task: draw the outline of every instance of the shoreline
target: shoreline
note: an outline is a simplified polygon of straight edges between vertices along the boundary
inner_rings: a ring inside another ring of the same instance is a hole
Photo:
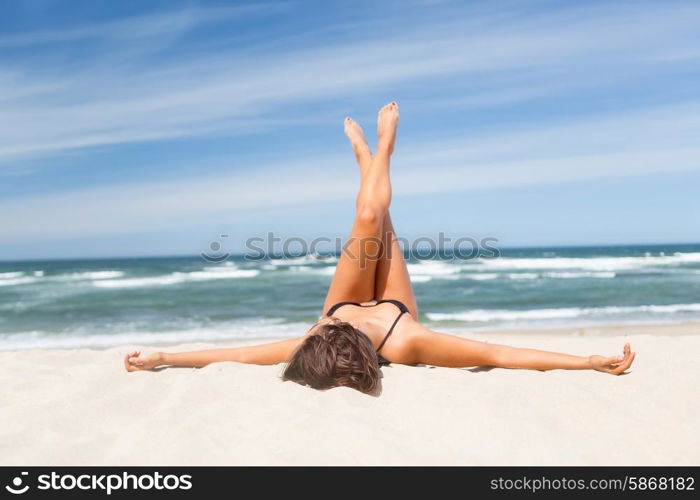
[[[606,325],[541,328],[519,328],[484,330],[459,330],[455,331],[441,330],[435,330],[463,337],[487,342],[498,339],[511,339],[520,337],[524,339],[551,338],[612,337],[626,337],[642,335],[659,336],[687,336],[700,335],[700,322],[681,322],[677,323],[645,323],[625,325],[616,324]],[[197,348],[217,347],[250,345],[283,340],[290,337],[238,339],[215,341],[167,343],[168,344],[137,345],[146,349],[169,349],[190,346]],[[94,350],[105,350],[114,349],[119,346],[117,346]]]
[[[436,329],[436,331],[480,340],[489,341],[489,337],[506,336],[521,336],[526,338],[552,335],[558,337],[574,336],[574,337],[619,335],[621,336],[646,334],[653,335],[693,335],[700,334],[700,321],[681,321],[677,322],[651,322],[624,324],[614,323],[610,324],[539,327],[480,329]],[[267,336],[242,339],[225,339],[194,341],[174,340],[170,342],[138,343],[123,343],[111,345],[96,345],[53,347],[30,347],[18,349],[3,349],[0,345],[0,353],[31,351],[61,351],[84,350],[104,351],[122,347],[135,346],[149,350],[164,348],[168,349],[180,346],[203,345],[219,347],[224,346],[236,346],[270,342],[292,338],[288,336]]]
[[[696,322],[669,326],[647,325],[586,329],[581,336],[576,330],[477,332],[467,333],[468,338],[583,355],[615,355],[627,341],[639,355],[630,371],[618,377],[592,371],[538,371],[480,368],[463,369],[397,365],[382,368],[382,393],[375,398],[344,387],[321,392],[278,379],[283,365],[259,366],[219,362],[200,369],[172,368],[151,372],[126,373],[121,360],[129,345],[102,349],[49,349],[0,352],[0,398],[4,403],[0,418],[0,465],[551,465],[700,465],[700,440],[694,415],[700,414],[700,400],[694,397],[700,372],[696,354],[700,351],[700,326]],[[193,343],[167,347],[174,350],[221,346],[213,343]]]
[[[624,324],[616,323],[595,325],[589,324],[580,325],[530,328],[501,328],[485,330],[469,330],[463,334],[499,334],[550,335],[569,335],[580,336],[603,335],[647,334],[654,335],[689,335],[700,334],[700,321],[660,322],[649,322]]]

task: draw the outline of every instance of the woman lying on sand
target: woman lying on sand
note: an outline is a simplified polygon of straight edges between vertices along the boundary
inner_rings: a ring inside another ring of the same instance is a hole
[[[348,242],[341,255],[323,307],[324,316],[301,337],[263,345],[176,353],[156,353],[144,356],[138,351],[126,355],[124,362],[127,371],[149,370],[162,365],[200,367],[216,362],[229,361],[256,364],[273,364],[288,362],[281,378],[319,389],[347,386],[369,394],[379,391],[380,365],[391,363],[422,364],[446,367],[486,366],[543,370],[563,369],[578,370],[591,369],[615,375],[621,374],[631,366],[635,356],[626,343],[622,356],[608,357],[593,355],[587,357],[491,344],[431,331],[418,323],[418,309],[402,251],[398,244],[389,212],[392,193],[389,171],[399,117],[398,105],[393,102],[380,109],[378,116],[378,140],[376,152],[372,155],[360,126],[349,117],[344,120],[345,133],[351,142],[360,169],[361,181],[356,203],[356,214]]]

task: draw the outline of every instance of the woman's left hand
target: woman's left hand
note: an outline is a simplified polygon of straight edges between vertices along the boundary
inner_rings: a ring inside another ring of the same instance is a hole
[[[134,351],[134,352],[127,354],[124,359],[124,364],[127,371],[129,372],[146,370],[150,370],[162,364],[162,360],[163,356],[162,353],[155,353],[145,356],[141,356],[141,351]]]

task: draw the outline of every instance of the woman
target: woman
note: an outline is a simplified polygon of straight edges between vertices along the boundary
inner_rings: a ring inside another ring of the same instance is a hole
[[[606,357],[595,355],[586,357],[491,344],[431,331],[418,323],[418,310],[402,251],[398,244],[389,212],[392,193],[389,174],[390,159],[393,152],[399,116],[398,105],[393,102],[380,109],[378,116],[378,140],[376,152],[372,155],[360,126],[349,117],[345,121],[345,132],[350,141],[360,168],[361,181],[356,203],[356,215],[349,239],[340,258],[323,307],[324,316],[301,337],[258,346],[176,353],[159,353],[143,356],[137,351],[126,355],[124,361],[127,371],[149,370],[162,365],[202,367],[214,362],[229,361],[257,364],[272,364],[288,362],[281,378],[319,389],[347,386],[372,395],[379,390],[380,365],[392,362],[410,365],[423,364],[447,367],[487,366],[541,370],[564,369],[578,370],[589,369],[619,375],[629,368],[635,357],[626,343],[621,357]]]

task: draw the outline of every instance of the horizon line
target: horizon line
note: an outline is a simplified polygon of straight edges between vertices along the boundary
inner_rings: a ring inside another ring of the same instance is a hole
[[[69,257],[47,258],[13,259],[0,259],[0,264],[43,262],[99,261],[110,260],[162,259],[169,259],[181,258],[186,259],[199,258],[205,261],[200,254],[169,254],[147,255],[134,255],[91,257]],[[644,247],[679,246],[700,246],[700,241],[695,242],[674,242],[652,243],[616,243],[594,244],[576,244],[542,245],[502,246],[498,250],[519,250],[597,248]],[[280,257],[284,259],[305,257],[309,255],[330,256],[338,256],[340,252],[309,252],[302,254],[296,254],[290,253]],[[231,258],[244,257],[251,254],[240,252],[230,252],[228,256],[220,262],[208,262],[213,265],[225,262]],[[271,255],[266,255],[263,260],[270,259]],[[446,247],[435,248],[439,251]],[[423,259],[427,261],[436,259]]]

